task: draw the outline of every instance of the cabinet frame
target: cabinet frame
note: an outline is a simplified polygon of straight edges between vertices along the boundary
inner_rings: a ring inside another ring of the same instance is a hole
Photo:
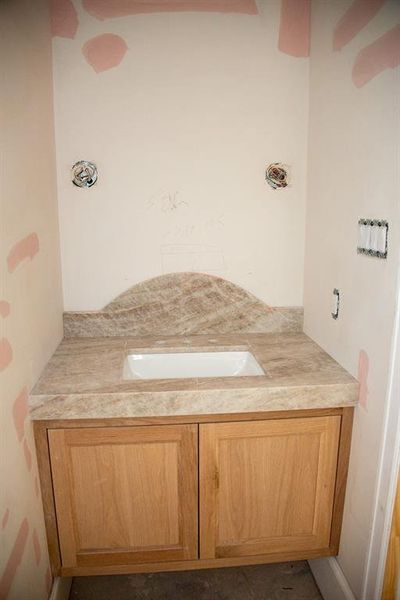
[[[324,556],[333,556],[338,554],[343,513],[349,459],[354,408],[350,407],[338,408],[242,413],[134,418],[81,419],[33,421],[33,425],[38,463],[48,547],[52,572],[53,576],[61,577],[110,574],[120,574],[200,569],[312,559]],[[277,419],[290,419],[332,415],[339,415],[341,420],[330,540],[329,547],[321,551],[293,551],[262,555],[208,559],[183,560],[177,561],[91,567],[62,567],[59,538],[53,488],[48,438],[48,431],[52,429],[114,427],[130,427],[148,425],[196,424],[209,423],[251,421]]]

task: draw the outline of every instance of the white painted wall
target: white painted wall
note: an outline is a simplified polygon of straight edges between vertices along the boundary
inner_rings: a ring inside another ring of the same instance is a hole
[[[135,283],[168,272],[190,270],[218,274],[244,287],[271,305],[302,305],[302,297],[305,202],[305,172],[308,107],[308,58],[294,58],[277,50],[281,0],[259,1],[259,16],[210,13],[157,13],[99,21],[84,12],[79,1],[73,0],[80,19],[76,39],[53,38],[58,182],[64,298],[65,310],[98,309]],[[118,34],[126,40],[129,49],[118,67],[96,74],[83,58],[80,48],[90,37],[106,32]],[[93,160],[99,167],[99,183],[89,191],[76,188],[70,182],[70,166],[78,159]],[[292,166],[293,187],[273,192],[264,181],[265,164],[280,160]]]
[[[0,598],[10,600],[47,600],[51,584],[51,579],[32,428],[27,409],[28,394],[62,338],[62,299],[60,257],[56,189],[50,18],[48,0],[6,0],[0,3],[0,54],[1,58],[0,119],[1,140],[0,145],[1,176],[0,183],[0,471]]]
[[[305,274],[305,332],[354,375],[358,375],[359,350],[364,350],[369,358],[367,405],[356,410],[342,540],[338,561],[357,599],[361,598],[371,531],[382,433],[395,306],[396,274],[399,257],[399,172],[398,165],[400,133],[398,100],[400,88],[399,69],[388,69],[359,89],[353,84],[351,74],[353,63],[358,52],[400,21],[400,4],[395,0],[388,0],[369,24],[346,46],[337,52],[332,52],[332,39],[334,27],[351,3],[347,0],[313,0],[310,71],[310,113]],[[390,222],[389,253],[387,261],[357,255],[357,222],[360,217],[386,218]],[[335,322],[330,315],[331,292],[335,286],[341,291],[341,317]]]

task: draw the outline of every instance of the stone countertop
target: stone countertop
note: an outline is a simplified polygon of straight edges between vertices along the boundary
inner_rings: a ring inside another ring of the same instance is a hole
[[[83,419],[195,415],[347,407],[357,405],[358,382],[304,333],[273,333],[268,334],[229,334],[162,337],[69,338],[63,340],[50,360],[30,396],[30,415],[32,420]],[[148,352],[229,350],[250,350],[266,373],[261,376],[144,380],[126,380],[122,378],[123,363],[126,355],[135,351]]]

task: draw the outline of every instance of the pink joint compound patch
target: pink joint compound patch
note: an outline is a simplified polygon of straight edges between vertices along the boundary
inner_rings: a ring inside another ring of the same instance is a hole
[[[39,540],[38,535],[36,529],[34,529],[32,537],[32,540],[35,558],[36,565],[39,565],[41,558],[41,549]]]
[[[1,523],[1,528],[3,531],[6,527],[9,519],[10,513],[10,512],[9,508],[7,508],[4,513]]]
[[[29,526],[28,521],[25,517],[21,524],[16,538],[11,552],[0,580],[0,598],[5,599],[7,598],[13,582],[16,573],[19,566],[20,565],[27,541],[29,532]]]
[[[372,19],[378,12],[386,1],[387,0],[354,0],[348,9],[339,21],[336,26],[333,37],[333,50],[339,50],[351,41]]]
[[[9,342],[5,337],[0,340],[0,372],[7,368],[10,363],[11,363],[13,356],[12,348]]]
[[[237,13],[253,15],[258,15],[258,9],[255,0],[111,0],[83,0],[83,6],[88,13],[100,20],[131,15],[148,13],[163,12],[204,12]]]
[[[368,378],[369,366],[369,359],[367,353],[362,349],[359,354],[358,376],[358,380],[360,385],[359,392],[359,404],[365,408],[367,407],[368,391],[367,382]]]
[[[400,63],[400,25],[397,25],[377,39],[376,41],[367,46],[358,53],[353,67],[352,78],[355,85],[360,88],[384,70],[397,67]]]
[[[14,424],[18,439],[21,443],[24,435],[24,428],[25,420],[28,414],[28,395],[27,388],[23,388],[13,403],[13,407],[12,411]]]
[[[51,27],[52,35],[72,39],[75,37],[78,27],[78,17],[74,6],[71,0],[51,0]]]
[[[82,48],[82,52],[86,60],[97,73],[110,69],[119,65],[123,58],[127,50],[126,42],[119,36],[114,34],[107,33],[95,37],[87,41]]]
[[[4,300],[0,300],[0,316],[4,318],[6,318],[10,313],[10,303]]]
[[[27,465],[28,471],[30,471],[32,466],[32,454],[30,450],[27,442],[26,439],[24,439],[23,446],[24,453],[26,465]]]
[[[281,7],[281,16],[278,46],[280,51],[295,57],[308,57],[310,52],[310,28],[311,0],[282,0]]]
[[[11,273],[14,271],[21,262],[28,258],[32,260],[39,250],[39,239],[36,233],[32,233],[21,240],[14,245],[10,251],[7,258],[8,271]]]

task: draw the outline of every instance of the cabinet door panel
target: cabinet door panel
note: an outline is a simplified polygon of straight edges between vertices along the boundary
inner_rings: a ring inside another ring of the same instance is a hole
[[[315,550],[329,547],[340,427],[340,416],[300,418],[241,423],[200,424],[200,558],[236,557],[290,551]]]
[[[53,430],[49,431],[50,454],[58,525],[63,566],[91,566],[190,559],[197,558],[197,425],[178,425],[157,427],[115,427]]]

